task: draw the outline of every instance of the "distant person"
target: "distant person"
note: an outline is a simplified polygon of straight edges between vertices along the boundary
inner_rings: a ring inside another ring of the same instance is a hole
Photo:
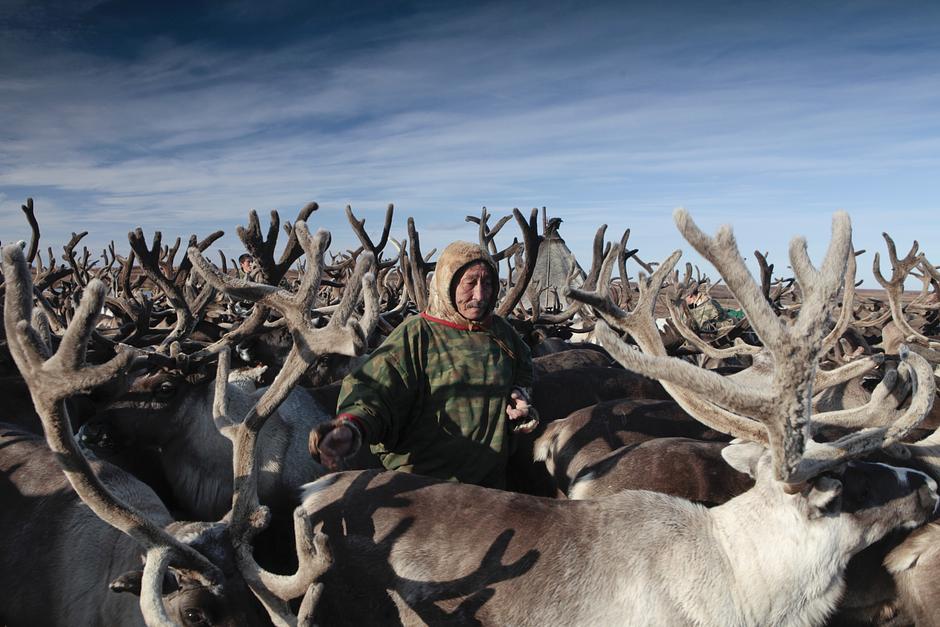
[[[244,253],[238,257],[240,269],[240,275],[244,278],[250,278],[254,265],[254,261],[252,255]]]
[[[701,288],[686,297],[686,303],[690,310],[695,327],[698,331],[706,333],[715,333],[724,328],[733,325],[735,321],[716,299],[711,298],[707,290]]]
[[[361,443],[368,443],[386,468],[497,488],[505,487],[511,432],[530,432],[539,422],[529,397],[533,374],[529,348],[506,321],[493,313],[499,286],[497,268],[486,251],[476,244],[455,241],[442,252],[432,279],[427,310],[401,323],[361,367],[346,377],[342,383],[336,419],[315,429],[310,436],[310,451],[330,470],[340,469],[344,460],[355,453]]]

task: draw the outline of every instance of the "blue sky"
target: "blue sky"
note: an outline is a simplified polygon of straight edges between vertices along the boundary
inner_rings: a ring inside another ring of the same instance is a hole
[[[342,209],[347,203],[377,231],[389,201],[397,205],[393,236],[405,237],[407,216],[415,217],[425,250],[477,234],[463,219],[486,206],[497,216],[541,206],[563,219],[562,234],[586,266],[594,230],[605,222],[613,239],[631,227],[631,243],[645,260],[659,260],[677,247],[698,262],[672,225],[672,209],[683,205],[707,231],[730,222],[746,257],[759,247],[783,274],[790,237],[805,234],[816,259],[826,250],[831,213],[842,208],[852,215],[856,247],[868,249],[859,269],[866,287],[875,287],[870,271],[872,252],[886,250],[880,232],[892,234],[904,252],[916,237],[934,262],[940,264],[935,234],[940,195],[940,4],[927,2],[689,2],[685,3],[467,2],[61,2],[2,0],[0,15],[0,240],[29,237],[19,205],[34,196],[46,246],[59,252],[72,231],[89,230],[86,242],[97,252],[112,238],[126,251],[126,231],[161,229],[166,238],[226,230],[218,245],[232,257],[242,251],[234,230],[254,208],[265,218],[273,207],[288,221],[310,199],[321,204],[310,224],[332,231],[334,253],[354,244]]]

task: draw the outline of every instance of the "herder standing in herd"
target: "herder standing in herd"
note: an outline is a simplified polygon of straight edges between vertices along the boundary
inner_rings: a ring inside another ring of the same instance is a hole
[[[498,270],[486,251],[477,244],[454,242],[443,251],[433,276],[427,310],[401,324],[358,370],[346,377],[341,388],[336,420],[322,425],[310,436],[310,452],[332,471],[343,467],[343,460],[354,454],[362,443],[369,444],[387,469],[413,472],[434,477],[498,488],[504,487],[512,431],[529,432],[538,425],[538,417],[529,400],[533,368],[529,348],[506,321],[493,313],[499,290]]]

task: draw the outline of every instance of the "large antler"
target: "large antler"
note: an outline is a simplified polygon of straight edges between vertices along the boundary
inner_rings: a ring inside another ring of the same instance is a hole
[[[284,365],[285,370],[304,354],[333,353],[351,355],[362,354],[368,334],[373,330],[377,318],[378,296],[373,275],[369,274],[374,266],[374,259],[371,254],[363,254],[328,325],[322,329],[315,329],[312,315],[324,267],[323,256],[330,241],[330,234],[322,229],[311,237],[304,221],[296,223],[293,231],[307,256],[307,269],[296,294],[275,286],[256,283],[222,274],[196,250],[190,249],[189,254],[195,267],[210,285],[234,298],[253,301],[265,307],[270,307],[281,313],[295,337],[295,344]],[[356,320],[352,316],[364,285],[366,290],[365,311],[361,319]]]
[[[531,279],[535,269],[542,239],[537,230],[538,209],[532,208],[528,222],[524,218],[519,210],[514,208],[513,215],[523,233],[523,242],[524,260],[520,263],[517,259],[516,279],[495,312],[504,317],[510,314],[523,295]]]
[[[824,353],[829,351],[838,341],[846,331],[853,319],[854,310],[855,284],[857,265],[856,258],[858,253],[853,251],[847,258],[841,307],[839,316],[833,328],[823,340],[822,349]]]
[[[304,206],[299,212],[293,229],[285,225],[288,234],[288,240],[279,260],[275,263],[274,252],[277,242],[280,223],[280,217],[276,210],[271,211],[267,238],[262,237],[258,214],[253,210],[249,212],[249,227],[237,227],[237,233],[248,251],[256,260],[260,269],[264,282],[270,285],[277,285],[291,266],[303,253],[298,241],[295,231],[296,223],[305,222],[318,207],[317,202],[311,202]]]
[[[254,211],[249,212],[249,223],[247,227],[238,226],[237,234],[249,252],[257,262],[262,280],[269,285],[278,285],[295,261],[303,254],[303,250],[299,244],[295,228],[289,222],[283,226],[288,238],[280,258],[275,262],[274,255],[280,224],[280,218],[276,209],[272,211],[266,240],[262,235],[258,214]],[[221,339],[191,355],[191,359],[198,361],[211,358],[225,348],[238,343],[259,332],[264,326],[269,314],[269,308],[260,305],[253,308],[248,317],[224,335]],[[317,202],[310,202],[300,209],[295,223],[304,222],[318,207]]]
[[[517,241],[502,251],[498,251],[495,242],[495,237],[506,223],[511,219],[511,216],[504,216],[498,220],[496,225],[491,228],[488,223],[488,221],[491,215],[485,206],[482,208],[480,217],[472,216],[466,216],[465,221],[478,224],[478,236],[480,246],[489,253],[494,262],[498,263],[504,259],[513,255],[518,247]]]
[[[34,202],[32,198],[27,198],[26,204],[20,206],[24,213],[31,228],[31,238],[28,252],[26,256],[26,260],[28,264],[32,263],[38,251],[40,236],[40,231],[37,219],[36,220],[34,209]]]
[[[153,235],[152,246],[148,249],[142,229],[138,228],[128,234],[129,243],[139,262],[141,268],[151,282],[162,291],[175,312],[176,318],[174,328],[163,340],[160,345],[161,350],[190,333],[196,322],[191,310],[180,288],[175,282],[172,270],[168,272],[160,265],[162,233],[158,230]]]
[[[64,252],[63,259],[68,262],[73,271],[73,276],[77,284],[83,287],[88,283],[87,267],[83,264],[79,264],[74,251],[75,247],[88,233],[86,230],[79,233],[73,232],[69,241],[63,248]],[[87,262],[87,250],[86,252],[86,264]]]
[[[379,269],[387,268],[392,266],[396,263],[395,259],[383,262],[382,259],[382,253],[388,241],[394,213],[394,205],[390,203],[387,207],[384,225],[381,237],[378,244],[374,244],[371,238],[365,230],[365,219],[357,219],[354,214],[350,205],[347,205],[345,209],[347,218],[360,241],[362,245],[357,251],[353,251],[353,257],[357,257],[363,250],[370,252],[374,257]]]
[[[724,359],[746,355],[755,355],[763,349],[759,346],[749,345],[739,338],[735,339],[733,346],[722,349],[717,348],[706,342],[695,333],[685,321],[692,318],[685,298],[698,290],[699,282],[691,279],[692,269],[691,264],[686,263],[686,270],[682,281],[678,277],[677,270],[672,283],[667,290],[666,304],[674,327],[689,344],[708,357],[715,359]]]
[[[314,530],[310,519],[300,507],[294,511],[294,528],[298,566],[297,571],[291,575],[274,574],[261,567],[254,558],[252,550],[252,539],[269,524],[269,511],[257,501],[257,477],[254,466],[254,448],[257,434],[264,422],[277,405],[272,402],[265,403],[264,415],[251,414],[243,421],[234,420],[228,413],[227,393],[230,362],[230,349],[226,346],[219,354],[213,408],[213,419],[220,432],[232,442],[235,485],[232,509],[228,515],[240,570],[246,582],[267,610],[275,625],[287,627],[306,624],[303,618],[304,613],[311,616],[323,586],[315,582],[333,563],[327,536]],[[288,602],[304,595],[299,617],[292,615]]]
[[[99,518],[138,541],[147,551],[140,603],[142,613],[148,625],[172,625],[162,601],[162,583],[164,573],[170,564],[188,571],[206,586],[214,587],[222,585],[223,576],[219,569],[191,547],[182,544],[139,512],[114,496],[93,472],[74,438],[64,401],[75,394],[86,393],[127,374],[136,355],[133,350],[123,350],[106,363],[94,366],[85,363],[86,348],[94,328],[94,320],[103,303],[106,287],[101,281],[93,280],[87,285],[80,304],[60,343],[58,350],[53,354],[42,333],[30,324],[32,313],[32,284],[22,250],[16,245],[3,248],[3,267],[7,282],[4,306],[4,324],[10,352],[29,387],[36,410],[42,421],[47,441],[74,490]]]
[[[428,254],[426,259],[421,251],[419,234],[415,226],[413,217],[409,217],[407,221],[408,237],[408,245],[399,245],[399,263],[405,283],[405,290],[409,298],[415,305],[419,311],[425,311],[428,301],[428,274],[434,270],[436,264],[428,261],[434,251]]]
[[[913,268],[921,264],[924,258],[924,253],[918,254],[919,243],[915,240],[908,254],[902,259],[898,258],[895,244],[893,240],[887,233],[882,233],[887,245],[892,274],[890,281],[885,279],[880,269],[880,255],[876,252],[873,259],[873,273],[876,279],[885,290],[888,297],[892,318],[907,340],[921,343],[932,348],[940,347],[940,345],[912,328],[904,315],[903,304],[904,281]]]
[[[281,370],[272,384],[243,420],[238,422],[228,418],[224,391],[227,374],[228,349],[223,350],[217,382],[214,415],[221,432],[232,440],[235,483],[231,516],[232,532],[243,576],[279,624],[291,624],[292,617],[284,602],[306,593],[310,599],[319,593],[312,583],[329,565],[329,555],[324,538],[315,538],[307,520],[302,515],[295,518],[300,567],[295,575],[288,577],[268,573],[256,563],[251,552],[251,541],[267,524],[268,511],[260,506],[257,493],[257,473],[254,454],[258,433],[269,416],[286,397],[303,373],[322,354],[335,353],[353,356],[361,353],[378,317],[378,294],[373,273],[375,262],[371,253],[362,254],[340,302],[326,327],[314,328],[312,314],[325,264],[324,256],[330,241],[329,233],[321,229],[314,236],[310,235],[305,222],[295,223],[294,232],[306,256],[307,270],[295,295],[273,286],[254,283],[222,274],[194,249],[190,249],[189,255],[194,265],[207,281],[234,298],[249,299],[280,312],[293,336],[293,345]],[[353,316],[361,294],[365,294],[365,309],[361,319],[355,320]]]
[[[799,483],[851,458],[899,440],[921,421],[932,401],[933,383],[929,363],[905,350],[901,360],[911,369],[915,394],[908,408],[891,425],[867,428],[827,444],[808,441],[814,380],[833,301],[844,278],[846,260],[851,251],[851,227],[847,214],[837,213],[833,220],[833,238],[821,268],[817,271],[808,258],[805,239],[795,237],[790,246],[790,261],[805,298],[797,318],[790,325],[777,317],[745,265],[729,227],[722,227],[714,238],[701,232],[683,209],[675,212],[676,225],[688,242],[715,266],[744,310],[752,326],[773,359],[774,367],[768,387],[758,388],[744,385],[666,355],[652,319],[652,308],[666,272],[670,272],[680,256],[677,250],[652,276],[635,311],[628,313],[616,307],[604,291],[589,293],[571,290],[572,296],[592,305],[608,324],[633,336],[644,352],[632,351],[605,325],[598,325],[597,336],[625,367],[660,380],[685,410],[708,425],[736,436],[766,443],[772,453],[776,477],[789,483]],[[613,250],[604,264],[613,264],[615,255]]]

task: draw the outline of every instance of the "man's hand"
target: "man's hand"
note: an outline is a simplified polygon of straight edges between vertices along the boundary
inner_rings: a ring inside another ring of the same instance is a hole
[[[518,421],[513,427],[513,432],[518,433],[530,433],[538,426],[539,422],[538,416],[535,408],[531,406],[528,397],[522,390],[516,388],[511,391],[509,402],[506,411],[508,416],[511,421]]]
[[[355,453],[357,449],[357,435],[345,421],[334,421],[320,424],[310,432],[308,443],[309,452],[314,459],[318,461],[330,471],[336,471],[343,470],[345,466],[345,459]]]

